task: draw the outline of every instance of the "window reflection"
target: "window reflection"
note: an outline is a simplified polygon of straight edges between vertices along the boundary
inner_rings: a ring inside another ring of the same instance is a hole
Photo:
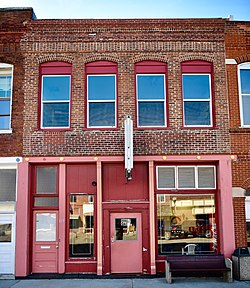
[[[8,224],[0,224],[0,242],[11,242],[12,226],[12,224],[10,223]]]
[[[70,210],[69,217],[70,215],[69,224],[69,257],[93,257],[94,241],[94,195],[89,195],[71,194],[70,197]]]
[[[245,223],[247,224],[247,241],[249,248],[250,246],[250,222]]]
[[[196,244],[194,253],[217,253],[217,240],[215,212],[215,203],[213,195],[181,196],[183,195],[178,196],[159,194],[157,196],[157,211],[158,233],[158,255],[173,254],[181,254],[185,246],[189,244]]]
[[[115,234],[116,232],[115,239],[117,241],[126,241],[137,240],[137,227],[136,218],[116,218],[115,221]]]

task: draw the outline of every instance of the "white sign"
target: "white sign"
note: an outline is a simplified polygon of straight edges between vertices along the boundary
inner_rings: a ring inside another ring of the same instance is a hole
[[[128,180],[130,180],[132,179],[132,175],[133,163],[133,122],[130,116],[127,116],[126,120],[125,121],[125,167],[126,173]]]

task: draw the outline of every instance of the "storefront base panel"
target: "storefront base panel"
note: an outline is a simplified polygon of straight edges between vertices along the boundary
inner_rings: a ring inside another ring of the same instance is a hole
[[[74,262],[76,263],[69,262],[71,263],[67,262],[65,264],[65,273],[96,273],[97,271],[97,262]]]
[[[164,273],[165,273],[165,260],[156,260],[156,270],[157,274]]]

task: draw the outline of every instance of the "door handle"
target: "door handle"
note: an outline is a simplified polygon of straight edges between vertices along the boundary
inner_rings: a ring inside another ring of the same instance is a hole
[[[60,248],[58,247],[60,246],[56,245],[56,249]]]
[[[143,252],[144,252],[148,251],[148,249],[143,247]]]

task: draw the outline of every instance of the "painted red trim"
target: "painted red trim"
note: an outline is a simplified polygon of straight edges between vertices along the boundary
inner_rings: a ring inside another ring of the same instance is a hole
[[[135,129],[148,130],[152,130],[150,129],[156,130],[156,129],[160,130],[165,129],[169,127],[169,110],[168,89],[168,78],[167,67],[167,63],[158,61],[153,61],[149,60],[147,61],[143,61],[135,63],[134,85],[135,96],[134,100],[135,106]],[[137,122],[138,118],[137,99],[137,74],[164,74],[165,76],[165,92],[166,90],[165,98],[166,96],[165,102],[166,108],[165,106],[166,111],[165,118],[166,116],[165,123],[166,126],[158,127],[153,127],[155,126],[149,127],[147,126],[143,127],[139,127]]]
[[[72,113],[72,102],[73,98],[72,93],[72,64],[66,62],[56,61],[51,61],[53,62],[48,62],[40,64],[39,71],[39,82],[38,86],[39,90],[38,95],[38,124],[39,130],[47,130],[51,131],[53,130],[57,131],[61,130],[63,131],[72,129],[71,117]],[[69,121],[70,127],[66,128],[65,129],[60,127],[56,128],[57,127],[52,127],[51,129],[47,127],[46,128],[42,128],[41,117],[41,108],[42,102],[41,98],[42,86],[42,76],[44,76],[45,75],[70,75],[70,105],[70,114]]]
[[[195,60],[193,61],[185,61],[181,63],[181,82],[182,108],[182,128],[187,129],[215,129],[216,127],[216,118],[215,107],[214,86],[214,78],[213,67],[213,63],[211,62],[200,60]],[[183,91],[183,86],[182,75],[188,73],[193,74],[197,73],[202,74],[202,73],[206,74],[210,74],[211,80],[211,102],[212,116],[211,123],[212,121],[212,126],[202,126],[198,125],[190,127],[184,125],[184,107],[183,102],[184,104]]]
[[[118,95],[118,64],[114,62],[109,61],[105,61],[101,60],[103,61],[96,61],[88,63],[85,66],[85,76],[84,78],[85,82],[85,86],[84,91],[85,95],[84,100],[85,98],[84,111],[85,109],[84,118],[84,126],[83,130],[113,130],[118,129],[118,100],[119,102]],[[88,75],[95,75],[102,74],[115,74],[116,76],[116,127],[105,127],[107,128],[101,127],[88,127],[88,114],[88,103],[87,98],[88,100],[87,87],[88,83],[87,78]]]

